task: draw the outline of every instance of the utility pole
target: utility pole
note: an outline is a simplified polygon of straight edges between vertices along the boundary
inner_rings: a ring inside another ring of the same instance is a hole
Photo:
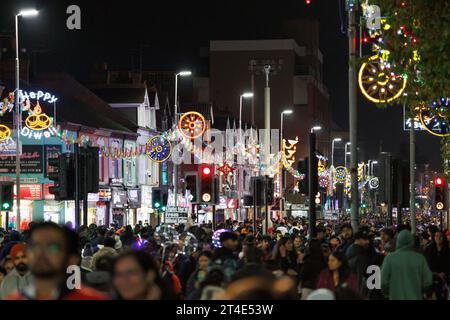
[[[353,0],[347,0],[348,22],[348,28],[349,64],[348,74],[349,88],[349,123],[351,162],[350,160],[351,182],[351,223],[355,233],[359,228],[358,180],[358,175],[357,132],[357,113],[356,68],[357,55],[356,48],[357,41],[356,37],[357,31],[357,18],[359,1]]]
[[[411,117],[412,121],[410,131],[410,216],[412,233],[415,234],[416,232],[416,225],[415,202],[415,133],[414,120],[414,116],[412,113]]]
[[[270,123],[270,97],[269,76],[271,67],[270,65],[266,65],[265,67],[264,65],[264,70],[266,77],[265,98],[264,102],[265,130],[265,144],[264,151],[266,170],[266,174],[270,163],[270,132],[271,128]]]
[[[309,146],[308,173],[308,180],[309,202],[309,212],[308,216],[309,222],[309,239],[315,238],[316,234],[316,210],[315,197],[317,193],[317,170],[316,145],[316,137],[314,131],[315,130],[311,130],[309,137]]]

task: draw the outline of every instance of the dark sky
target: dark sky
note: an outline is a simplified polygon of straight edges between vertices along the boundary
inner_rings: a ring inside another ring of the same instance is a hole
[[[207,57],[201,55],[202,48],[207,48],[209,40],[228,39],[262,39],[280,36],[281,23],[283,19],[300,18],[317,18],[320,23],[320,48],[324,55],[324,81],[330,93],[333,119],[341,128],[348,129],[347,41],[346,35],[342,34],[338,0],[313,0],[311,5],[306,5],[304,0],[206,0],[184,1],[177,0],[151,1],[133,0],[121,1],[91,0],[87,1],[45,0],[0,0],[0,32],[12,32],[14,25],[14,11],[27,6],[40,9],[40,17],[21,21],[21,42],[24,47],[45,49],[47,59],[41,61],[41,68],[68,71],[82,81],[95,62],[107,61],[112,68],[129,68],[132,63],[132,55],[137,66],[138,48],[144,44],[144,69],[173,70],[188,67],[198,74],[207,75]],[[390,151],[404,159],[408,159],[408,134],[402,130],[403,112],[401,106],[393,106],[387,109],[381,109],[365,101],[361,95],[359,101],[358,136],[366,159],[375,157],[382,143],[383,151]],[[439,139],[421,131],[417,137],[417,154],[419,162],[430,162],[435,169],[440,169]],[[82,13],[82,31],[70,31],[66,29],[66,7],[72,4],[80,5]]]

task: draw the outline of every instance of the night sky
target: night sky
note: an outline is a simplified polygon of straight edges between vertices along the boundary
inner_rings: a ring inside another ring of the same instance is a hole
[[[208,76],[208,60],[206,56],[209,40],[280,38],[281,23],[283,19],[302,18],[317,18],[320,23],[320,48],[324,56],[324,81],[330,93],[333,121],[344,130],[348,129],[347,38],[341,31],[339,4],[342,0],[313,0],[311,5],[306,5],[304,0],[250,0],[140,1],[136,0],[118,1],[92,0],[88,1],[45,0],[1,0],[0,5],[0,34],[12,33],[14,26],[14,13],[24,7],[34,7],[40,10],[39,18],[22,20],[20,41],[23,47],[44,52],[39,59],[38,70],[67,71],[83,82],[95,62],[107,61],[111,69],[127,69],[138,66],[138,52],[142,45],[144,55],[143,68],[149,70],[176,70],[189,67],[197,75]],[[376,157],[381,143],[383,151],[389,151],[404,159],[408,159],[408,133],[403,131],[403,109],[400,105],[381,110],[359,96],[359,143],[367,160]],[[417,136],[417,162],[429,162],[435,170],[440,170],[439,139],[421,131]],[[82,12],[82,31],[70,31],[66,29],[66,7],[72,4],[80,5]]]

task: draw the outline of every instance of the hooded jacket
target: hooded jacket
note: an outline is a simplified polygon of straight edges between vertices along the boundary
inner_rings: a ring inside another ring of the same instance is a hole
[[[414,240],[410,230],[403,230],[398,235],[396,243],[396,251],[386,256],[381,269],[381,286],[384,293],[391,300],[422,300],[424,291],[432,284],[432,273],[429,268],[426,260],[423,254],[419,253],[414,250]]]

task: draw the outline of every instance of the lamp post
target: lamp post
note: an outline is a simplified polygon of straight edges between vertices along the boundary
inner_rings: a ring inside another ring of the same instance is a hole
[[[308,163],[309,169],[308,185],[309,193],[309,238],[311,239],[316,236],[316,211],[315,198],[317,191],[317,161],[315,147],[316,149],[316,140],[315,131],[321,130],[321,126],[315,126],[311,128],[309,139],[309,159]]]
[[[178,110],[178,77],[190,76],[193,73],[190,71],[180,71],[182,72],[178,72],[175,76],[175,87],[174,108],[174,117],[175,125],[176,125],[178,117],[177,118]],[[174,206],[177,207],[177,203],[178,183],[178,166],[174,161],[173,166],[173,175],[174,197]]]
[[[240,95],[239,120],[239,143],[241,146],[242,142],[242,111],[243,99],[249,99],[253,97],[253,93],[251,92],[246,92]],[[238,220],[240,220],[242,216],[242,205],[241,201],[242,197],[242,187],[241,170],[241,166],[239,156],[238,159],[238,205],[239,215]]]
[[[378,161],[375,160],[371,162],[370,167],[369,175],[371,176],[375,175],[373,173],[373,166],[376,164],[378,164]]]
[[[19,49],[19,31],[18,27],[19,17],[30,17],[38,15],[38,11],[34,9],[26,9],[21,11],[15,15],[15,23],[16,57],[15,61],[16,67],[16,81],[15,100],[16,134],[16,200],[17,206],[16,210],[17,214],[17,223],[19,231],[20,229],[20,220],[21,216],[20,211],[20,166],[22,149],[20,141],[21,121],[22,120],[20,106],[20,72]],[[7,226],[9,221],[6,221]]]
[[[282,211],[283,191],[283,183],[286,184],[286,175],[283,180],[283,177],[282,179],[283,170],[283,166],[282,162],[280,162],[279,173],[279,184],[280,204],[280,211],[282,215]],[[288,115],[293,113],[292,109],[288,109],[281,112],[281,118],[280,116],[281,121],[280,126],[280,139],[282,156],[284,156],[284,152],[283,133],[283,126],[284,114]]]

